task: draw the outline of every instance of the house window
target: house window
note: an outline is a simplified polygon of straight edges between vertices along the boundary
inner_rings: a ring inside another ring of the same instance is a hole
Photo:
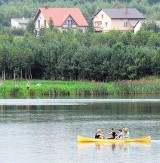
[[[46,20],[44,20],[44,27],[46,27]]]
[[[40,20],[38,20],[38,28],[40,28]]]
[[[109,22],[105,22],[106,28],[108,24],[108,23]]]
[[[75,23],[73,20],[67,20],[65,23],[65,25],[69,26],[67,27],[71,27],[76,24]]]
[[[69,28],[70,27],[72,26],[72,20],[67,20],[67,24]]]
[[[124,22],[124,27],[128,27],[128,22]]]
[[[102,13],[102,17],[103,19],[103,15]]]

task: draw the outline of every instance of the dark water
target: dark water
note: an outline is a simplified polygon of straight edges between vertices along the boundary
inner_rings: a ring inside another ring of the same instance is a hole
[[[38,105],[38,100],[33,102],[37,105],[36,106],[25,104],[24,100],[24,106],[16,104],[12,105],[13,100],[9,100],[7,105],[0,101],[0,163],[77,163],[93,163],[95,162],[102,163],[106,162],[111,163],[160,163],[160,100],[124,101],[96,101],[96,100],[80,102],[69,100],[66,101],[60,101],[48,103],[45,105]],[[78,134],[93,137],[97,129],[101,128],[104,133],[108,133],[112,126],[116,131],[122,127],[129,127],[131,137],[138,137],[148,135],[152,136],[152,142],[149,144],[132,143],[126,144],[106,144],[102,145],[92,144],[78,144],[76,139]]]

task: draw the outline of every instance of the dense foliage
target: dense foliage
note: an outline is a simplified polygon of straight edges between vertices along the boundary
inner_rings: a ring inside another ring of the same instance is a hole
[[[44,79],[67,80],[85,80],[110,81],[128,79],[137,79],[145,76],[154,75],[160,75],[160,33],[152,32],[154,31],[140,30],[136,35],[129,31],[126,33],[121,33],[117,31],[111,31],[108,33],[94,33],[89,30],[84,33],[80,31],[75,32],[70,30],[63,32],[49,29],[42,31],[40,37],[36,37],[32,34],[26,32],[24,36],[14,36],[11,31],[3,29],[0,35],[0,71],[3,79],[24,78]]]
[[[36,37],[33,33],[33,21],[31,20],[27,29],[28,33],[23,30],[10,30],[10,19],[18,17],[32,17],[33,14],[37,12],[38,8],[47,5],[51,7],[78,7],[82,10],[88,21],[91,24],[93,16],[99,9],[104,8],[115,7],[118,3],[121,6],[135,7],[145,15],[147,19],[151,20],[160,19],[160,2],[156,0],[80,0],[13,0],[0,0],[0,74],[2,79],[30,78],[39,79],[73,80],[85,80],[110,81],[128,79],[136,79],[150,75],[160,75],[160,38],[159,27],[153,23],[145,25],[143,29],[136,34],[129,32],[125,33],[121,33],[117,31],[112,31],[108,33],[99,34],[91,32],[90,30],[84,33],[80,31],[72,32],[74,31],[68,31],[62,32],[54,30],[52,28],[42,31],[40,37]]]

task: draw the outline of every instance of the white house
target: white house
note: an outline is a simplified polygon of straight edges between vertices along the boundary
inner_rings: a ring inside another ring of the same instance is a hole
[[[14,28],[19,28],[26,29],[28,23],[30,19],[31,18],[26,18],[22,17],[24,18],[12,18],[11,21],[11,27]]]
[[[156,20],[155,22],[158,27],[160,28],[160,20]]]

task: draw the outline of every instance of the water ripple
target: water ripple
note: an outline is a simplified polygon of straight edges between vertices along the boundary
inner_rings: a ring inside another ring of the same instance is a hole
[[[91,103],[132,103],[153,102],[160,102],[160,99],[0,99],[0,105],[85,105]]]

